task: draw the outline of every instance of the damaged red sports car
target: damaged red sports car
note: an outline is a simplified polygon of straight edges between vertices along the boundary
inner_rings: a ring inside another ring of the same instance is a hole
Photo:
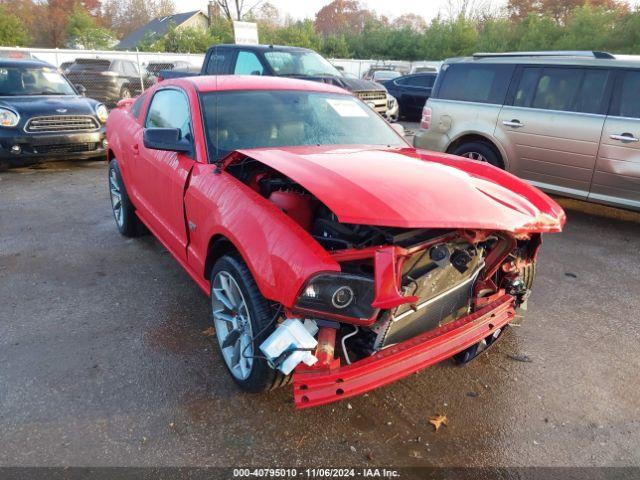
[[[352,94],[330,85],[281,78],[224,76],[182,78],[159,83],[135,100],[125,100],[110,114],[107,124],[111,202],[117,227],[124,236],[135,236],[148,229],[156,236],[211,299],[212,318],[223,359],[233,379],[245,390],[259,392],[292,382],[296,406],[306,408],[361,394],[451,357],[465,363],[496,340],[528,299],[543,233],[560,231],[566,219],[561,207],[539,190],[488,164],[412,148],[396,130]]]

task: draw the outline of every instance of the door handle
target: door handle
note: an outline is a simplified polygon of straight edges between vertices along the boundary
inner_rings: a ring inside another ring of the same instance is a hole
[[[519,128],[524,127],[524,124],[520,122],[520,121],[516,119],[512,119],[511,121],[502,121],[503,125],[514,128]]]
[[[636,142],[640,141],[640,139],[637,138],[633,136],[633,134],[624,132],[626,133],[618,134],[614,134],[610,135],[611,139],[620,141],[625,142]]]

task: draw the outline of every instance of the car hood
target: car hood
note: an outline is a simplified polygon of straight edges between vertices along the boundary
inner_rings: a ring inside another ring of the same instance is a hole
[[[517,233],[548,232],[561,231],[566,216],[559,205],[542,192],[508,173],[484,163],[444,154],[435,154],[410,148],[314,146],[310,147],[270,148],[239,150],[239,154],[252,158],[273,168],[300,184],[327,206],[344,223],[410,228],[454,228],[499,230]]]
[[[27,118],[32,116],[49,115],[95,115],[95,106],[99,102],[82,96],[70,95],[60,95],[42,96],[26,95],[24,96],[18,96],[0,97],[0,107],[10,108],[18,112],[22,118]]]
[[[345,88],[349,90],[354,92],[369,91],[386,91],[386,88],[382,85],[378,83],[371,81],[359,79],[355,79],[347,77],[342,77],[340,80],[345,84]]]

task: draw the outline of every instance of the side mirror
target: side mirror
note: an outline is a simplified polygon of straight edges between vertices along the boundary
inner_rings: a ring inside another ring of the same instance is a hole
[[[171,128],[148,128],[144,130],[143,137],[143,143],[146,148],[150,149],[188,153],[192,153],[192,144],[186,139],[182,138],[180,129]]]
[[[76,84],[75,87],[79,94],[85,97],[87,89],[81,84]]]
[[[405,136],[406,132],[404,127],[402,124],[398,123],[391,123],[390,125],[396,132],[402,136]]]

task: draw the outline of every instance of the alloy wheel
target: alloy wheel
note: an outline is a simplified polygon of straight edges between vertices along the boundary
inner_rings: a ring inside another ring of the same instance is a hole
[[[109,175],[110,193],[112,207],[115,219],[118,227],[122,228],[124,221],[122,199],[122,193],[115,169],[111,168]]]
[[[251,373],[253,362],[253,336],[250,316],[245,299],[234,277],[228,271],[220,271],[213,277],[212,294],[213,317],[217,336],[224,359],[233,376],[240,380],[246,380]]]
[[[463,154],[460,156],[467,158],[483,162],[488,162],[487,158],[485,156],[478,152],[467,152]]]

